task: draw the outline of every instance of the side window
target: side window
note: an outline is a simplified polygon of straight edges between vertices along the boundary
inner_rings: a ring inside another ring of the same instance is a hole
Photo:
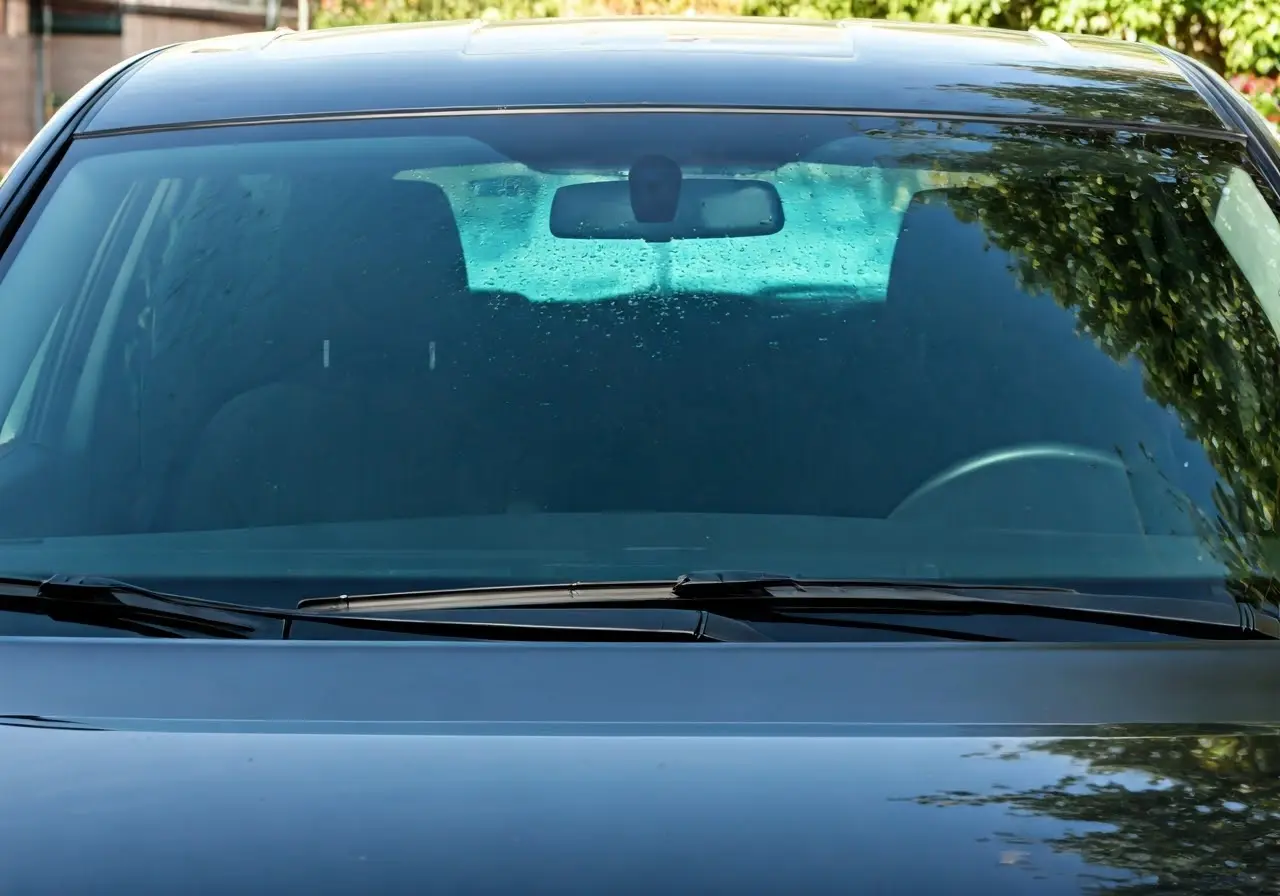
[[[1256,294],[1274,331],[1280,336],[1280,224],[1268,205],[1267,200],[1250,175],[1241,168],[1234,168],[1230,174],[1213,216],[1213,226]]]
[[[276,267],[280,262],[280,221],[288,191],[281,178],[250,175],[226,177],[205,175],[152,181],[147,186],[145,211],[138,216],[118,259],[89,352],[70,422],[73,443],[100,451],[109,442],[122,458],[143,458],[171,447],[167,431],[185,430],[186,416],[213,412],[199,400],[201,371],[218,369],[234,360],[220,355],[220,347],[236,340],[245,318],[257,320],[262,302],[247,300],[245,290],[252,284],[260,288],[257,299],[270,295]],[[244,338],[244,354],[270,350],[260,339]]]
[[[53,335],[64,312],[60,309],[47,330],[34,359],[21,383],[8,412],[0,428],[0,446],[7,444],[15,439],[23,432],[30,410],[36,383],[43,369]]]
[[[6,324],[0,328],[0,353],[9,363],[0,368],[0,442],[13,442],[30,426],[39,403],[42,382],[57,369],[63,336],[74,321],[76,307],[90,294],[94,284],[110,271],[119,236],[129,229],[129,210],[134,192],[132,185],[95,180],[92,175],[74,169],[33,210],[18,237],[5,251],[13,258],[0,280],[0,314]],[[77,374],[85,365],[75,365]]]
[[[121,401],[131,401],[137,397],[114,394],[134,381],[131,377],[121,376],[115,365],[118,359],[128,366],[138,361],[136,333],[147,326],[145,311],[148,304],[155,259],[161,254],[169,236],[167,224],[175,197],[181,193],[181,184],[172,178],[137,185],[137,209],[110,239],[113,245],[95,286],[102,301],[102,310],[90,342],[68,421],[69,443],[79,448],[87,448],[100,415],[122,407]],[[116,349],[123,345],[123,357]]]

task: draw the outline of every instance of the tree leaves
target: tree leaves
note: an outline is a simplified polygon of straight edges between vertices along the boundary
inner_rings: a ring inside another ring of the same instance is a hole
[[[482,18],[497,19],[616,14],[736,14],[814,18],[858,17],[1054,31],[1161,43],[1200,59],[1220,73],[1240,73],[1247,79],[1238,85],[1267,119],[1280,122],[1280,108],[1273,79],[1254,84],[1252,76],[1273,76],[1280,72],[1280,0],[1049,0],[756,0],[320,0],[314,19],[316,27]]]
[[[937,807],[996,805],[1020,814],[1048,816],[1071,825],[1048,844],[1057,850],[1076,853],[1088,862],[1129,876],[1109,882],[1106,889],[1129,896],[1196,893],[1211,896],[1273,896],[1280,891],[1280,833],[1274,822],[1280,814],[1280,743],[1274,733],[1163,737],[1148,729],[1117,727],[1110,736],[1063,739],[1033,744],[1013,755],[1032,759],[1041,752],[1075,760],[1086,770],[1044,786],[1017,791],[1000,790],[984,794],[950,792],[920,796],[916,802]],[[1135,775],[1145,775],[1145,786],[1134,780]]]
[[[1081,329],[1115,360],[1134,358],[1143,366],[1147,395],[1178,414],[1187,434],[1201,443],[1221,479],[1209,545],[1243,582],[1277,574],[1275,521],[1280,514],[1280,344],[1251,287],[1214,228],[1211,215],[1235,166],[1248,164],[1234,149],[1206,149],[1197,156],[1183,149],[1178,161],[1163,151],[1165,138],[1118,136],[1104,173],[1082,178],[1070,156],[1037,150],[1033,139],[994,141],[989,163],[998,168],[1024,167],[1023,176],[999,181],[990,189],[957,192],[951,206],[959,218],[983,223],[991,243],[1013,255],[1026,289],[1046,294],[1077,315]],[[1257,603],[1268,596],[1246,589],[1241,598]],[[1024,173],[1038,165],[1036,177]]]

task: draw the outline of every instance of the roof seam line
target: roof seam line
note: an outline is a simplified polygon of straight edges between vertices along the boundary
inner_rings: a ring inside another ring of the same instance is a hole
[[[1062,129],[1165,134],[1234,142],[1247,142],[1248,135],[1226,127],[1215,128],[1164,122],[1145,122],[1126,120],[1085,119],[1049,114],[993,114],[930,110],[910,110],[807,107],[768,107],[720,105],[650,105],[636,104],[459,107],[431,109],[397,109],[248,117],[135,126],[81,132],[78,136],[88,138],[206,129],[362,120],[545,114],[599,114],[612,113],[830,115],[852,117],[942,120],[1003,125],[1032,125]]]

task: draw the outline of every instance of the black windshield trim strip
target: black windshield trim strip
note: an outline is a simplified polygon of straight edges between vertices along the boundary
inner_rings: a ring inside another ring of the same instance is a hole
[[[1159,49],[1173,63],[1227,124],[1250,136],[1248,144],[1250,157],[1264,179],[1276,194],[1280,196],[1280,161],[1276,156],[1275,148],[1280,141],[1273,139],[1243,107],[1248,103],[1247,99],[1224,82],[1219,76],[1201,62],[1166,48]]]
[[[1189,58],[1171,48],[1152,43],[1151,47],[1179,71],[1204,102],[1216,115],[1226,129],[1247,133],[1248,129],[1230,107],[1230,100],[1219,96],[1213,85],[1204,78],[1194,65],[1188,65]]]
[[[142,125],[77,132],[76,139],[93,139],[129,135],[253,126],[330,122],[508,115],[565,114],[676,113],[786,115],[813,115],[942,121],[1004,125],[1030,125],[1055,129],[1142,133],[1188,137],[1244,145],[1250,141],[1247,133],[1228,129],[1189,125],[1106,119],[1085,119],[1048,114],[1011,115],[962,113],[953,111],[808,107],[613,104],[605,105],[568,105],[505,107],[463,107],[320,113],[263,116]]]

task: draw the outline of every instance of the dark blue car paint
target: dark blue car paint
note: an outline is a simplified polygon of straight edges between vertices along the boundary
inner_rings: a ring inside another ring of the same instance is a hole
[[[222,121],[440,110],[605,106],[724,106],[1066,118],[1235,134],[1176,67],[1153,48],[1116,42],[1075,45],[1062,38],[1024,33],[908,26],[897,23],[756,23],[753,27],[777,29],[757,38],[743,24],[688,18],[645,21],[639,34],[635,22],[455,23],[293,34],[254,35],[170,49],[155,56],[79,127],[84,134]],[[769,48],[781,41],[795,52],[781,53]],[[915,62],[923,53],[931,62],[924,69]]]
[[[1174,766],[1163,779],[1125,767],[1126,750],[1163,756],[1212,744],[1275,750],[1274,647],[1206,644],[1174,648],[993,646],[594,646],[8,640],[0,643],[4,812],[0,814],[0,886],[10,893],[695,893],[1085,893],[1101,878],[1134,882],[1148,864],[1135,843],[1131,863],[1072,837],[1142,823],[1128,816],[1082,822],[1055,802],[1053,812],[1026,812],[1024,804],[1043,792],[1089,797],[1089,787],[1127,787],[1141,799],[1191,787]],[[1189,811],[1163,822],[1204,831],[1198,849],[1209,867],[1239,859],[1235,835]],[[1206,816],[1247,826],[1248,814],[1221,807],[1259,782],[1222,777],[1223,790],[1203,796]],[[1221,880],[1202,871],[1185,892],[1228,893],[1251,868]]]
[[[761,893],[1084,893],[1107,887],[1134,893],[1269,893],[1280,875],[1274,826],[1280,749],[1276,647],[1263,643],[1140,645],[538,645],[305,642],[222,643],[36,638],[0,640],[1,892],[8,893]],[[846,51],[800,57],[648,50],[560,52],[553,41],[522,53],[466,54],[476,28],[451,25],[329,35],[263,36],[163,51],[121,66],[69,102],[0,185],[0,246],[78,127],[82,133],[170,126],[198,120],[516,105],[707,104],[1079,117],[1068,105],[1101,89],[1118,104],[1104,118],[1247,138],[1268,177],[1276,178],[1275,144],[1257,131],[1216,76],[1144,49],[979,32],[859,26]],[[920,76],[911,42],[943,34],[936,66]],[[531,44],[556,33],[528,25]]]

